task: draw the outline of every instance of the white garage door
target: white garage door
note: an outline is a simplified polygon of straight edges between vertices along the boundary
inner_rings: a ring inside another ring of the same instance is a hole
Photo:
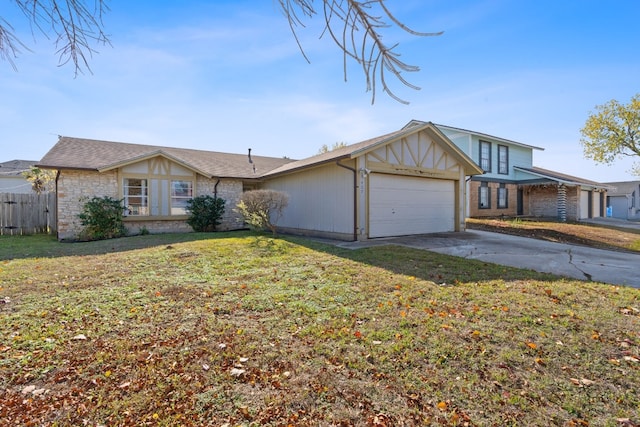
[[[455,231],[455,187],[453,181],[379,174],[371,174],[369,178],[369,238]]]
[[[580,214],[579,219],[584,219],[589,218],[589,211],[591,194],[592,194],[590,191],[582,190],[580,196]]]

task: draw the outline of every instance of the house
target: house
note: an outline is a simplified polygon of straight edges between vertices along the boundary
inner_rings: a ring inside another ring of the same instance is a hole
[[[0,163],[0,193],[18,193],[27,194],[33,192],[31,183],[23,176],[23,172],[29,171],[31,167],[37,163],[37,161],[21,160],[12,160]]]
[[[39,163],[38,167],[58,170],[56,185],[59,239],[74,239],[82,229],[78,217],[85,199],[106,196],[123,200],[128,230],[133,234],[143,227],[151,232],[188,231],[186,201],[195,196],[209,194],[225,199],[227,208],[220,229],[242,228],[242,221],[233,209],[244,190],[260,188],[275,189],[289,193],[289,204],[278,223],[279,227],[287,232],[349,240],[357,240],[380,237],[463,230],[466,210],[466,178],[484,172],[433,123],[423,122],[391,133],[299,161],[275,158],[204,151],[62,137]]]
[[[607,194],[607,205],[609,216],[616,218],[628,220],[640,220],[640,181],[628,181],[626,182],[611,182],[605,184],[611,187]]]
[[[538,147],[478,132],[438,124],[437,126],[450,140],[470,157],[480,166],[484,173],[473,177],[469,180],[467,193],[469,198],[467,216],[471,217],[520,216],[548,217],[563,220],[577,220],[605,216],[606,212],[606,193],[608,186],[600,183],[533,166],[533,150],[544,150]],[[423,122],[413,120],[406,127],[418,125]]]

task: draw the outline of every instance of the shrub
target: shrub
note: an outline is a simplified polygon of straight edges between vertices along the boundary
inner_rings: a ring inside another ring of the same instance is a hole
[[[214,197],[208,195],[204,195],[193,198],[187,201],[187,210],[190,214],[190,215],[186,222],[194,229],[192,230],[200,232],[207,231],[215,231],[220,222],[225,210],[225,200],[220,198]]]
[[[90,240],[99,240],[118,237],[126,235],[126,229],[123,222],[123,211],[122,200],[117,200],[107,196],[103,197],[94,197],[87,201],[83,206],[83,210],[78,216],[84,228],[82,234],[82,236]]]
[[[275,236],[276,232],[276,224],[288,204],[288,195],[283,192],[272,190],[254,190],[245,192],[241,197],[240,201],[237,205],[237,211],[243,216],[244,220],[252,229],[261,230],[270,230]]]

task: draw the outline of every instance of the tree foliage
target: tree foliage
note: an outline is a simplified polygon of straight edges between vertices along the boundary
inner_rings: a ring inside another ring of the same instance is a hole
[[[187,208],[186,208],[190,215],[186,222],[196,231],[201,232],[215,231],[217,227],[221,223],[221,219],[224,213],[225,207],[225,200],[217,197],[213,197],[209,195],[204,195],[193,198],[187,201]]]
[[[323,144],[318,151],[318,154],[322,154],[342,148],[346,147],[348,145],[344,142],[335,142],[330,148],[327,144]]]
[[[584,156],[594,160],[599,163],[612,164],[618,159],[625,157],[633,157],[640,156],[640,94],[635,94],[628,104],[622,104],[615,100],[596,106],[596,111],[590,115],[581,131],[582,135],[581,141],[584,151]],[[640,176],[640,163],[635,162],[632,173]]]
[[[387,79],[388,73],[410,89],[420,89],[403,78],[403,73],[419,71],[419,67],[408,64],[400,59],[400,55],[396,50],[398,43],[390,45],[383,43],[383,29],[396,27],[416,36],[437,36],[443,32],[427,33],[414,31],[398,20],[387,7],[384,0],[323,0],[320,6],[316,6],[314,0],[277,0],[303,56],[309,62],[297,34],[298,27],[304,27],[304,20],[312,18],[320,13],[325,23],[322,35],[328,34],[343,53],[344,78],[347,79],[347,64],[349,59],[354,60],[361,67],[366,79],[366,90],[372,92],[372,104],[375,100],[378,79],[384,92],[400,103],[407,103],[390,89]],[[103,15],[108,11],[107,0],[50,0],[45,2],[36,0],[14,0],[14,4],[20,9],[31,26],[45,36],[54,38],[60,66],[72,62],[76,75],[85,69],[90,71],[89,60],[95,50],[93,46],[97,44],[109,45],[110,40],[103,27]],[[16,68],[14,61],[22,50],[29,48],[17,37],[13,25],[0,17],[0,57]]]
[[[84,228],[82,233],[82,237],[90,240],[99,240],[125,236],[126,234],[126,229],[123,222],[124,212],[122,201],[106,196],[104,197],[94,197],[90,199],[83,205],[82,212],[78,215]]]
[[[270,230],[275,236],[276,232],[276,225],[284,210],[288,204],[288,196],[286,193],[274,190],[255,190],[245,192],[241,197],[240,201],[237,205],[237,211],[243,216],[244,220],[252,229],[259,230]]]
[[[56,172],[52,170],[41,169],[34,166],[29,169],[21,174],[32,184],[33,191],[39,194],[46,192],[55,190],[55,180]]]

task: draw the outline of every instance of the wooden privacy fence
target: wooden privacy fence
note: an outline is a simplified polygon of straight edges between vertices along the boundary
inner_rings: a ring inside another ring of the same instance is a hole
[[[0,193],[0,235],[20,235],[42,233],[51,233],[55,231],[56,222],[55,193],[31,194],[5,193]]]

